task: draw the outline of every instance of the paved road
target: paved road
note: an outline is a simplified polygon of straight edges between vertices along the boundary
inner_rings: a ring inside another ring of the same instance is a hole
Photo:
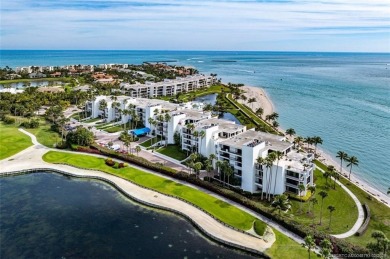
[[[229,203],[258,218],[263,221],[270,226],[274,228],[290,238],[300,244],[304,243],[303,238],[279,225],[278,223],[274,222],[270,219],[245,207],[239,204],[209,191],[198,186],[190,184],[184,181],[183,181],[163,175],[157,173],[153,171],[133,165],[130,166],[147,172],[153,174],[178,182],[184,185],[189,186],[195,189],[201,190],[206,193]],[[75,153],[75,152],[48,148],[38,143],[35,136],[28,132],[22,129],[18,129],[31,137],[34,144],[34,146],[28,148],[15,155],[16,156],[22,153],[24,161],[42,161],[41,156],[49,150],[57,151],[62,152],[68,152]],[[28,158],[24,157],[32,151],[30,149],[40,150],[43,152],[35,152],[36,158],[32,159]],[[4,168],[5,164],[3,164],[5,160],[1,160],[0,163],[0,173],[3,167]],[[48,168],[60,165],[48,164],[43,161]],[[13,169],[13,166],[6,170],[17,170],[19,164],[16,164],[16,169]],[[87,154],[92,156],[101,157],[105,156],[94,154]],[[319,248],[315,248],[315,252],[319,253]],[[27,168],[31,168],[31,164],[29,164]],[[150,155],[154,155],[149,152],[146,152]],[[10,159],[8,157],[7,161]]]

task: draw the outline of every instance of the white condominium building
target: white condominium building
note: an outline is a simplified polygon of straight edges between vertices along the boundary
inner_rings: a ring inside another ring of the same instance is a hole
[[[312,161],[314,157],[312,154],[300,153],[293,149],[293,144],[286,141],[285,137],[252,130],[247,130],[245,126],[236,124],[235,122],[217,118],[213,118],[210,112],[203,112],[200,105],[191,103],[177,104],[157,99],[135,98],[124,96],[113,97],[99,96],[92,102],[86,104],[92,118],[103,117],[107,122],[114,121],[125,123],[132,119],[130,114],[124,111],[132,110],[137,116],[138,122],[151,129],[152,133],[163,137],[168,144],[175,144],[174,134],[179,133],[181,140],[181,148],[190,152],[196,152],[208,157],[212,154],[216,154],[215,166],[217,161],[227,161],[232,168],[235,179],[235,186],[252,193],[265,192],[272,194],[281,194],[287,191],[299,194],[299,184],[305,185],[305,191],[300,194],[305,195],[308,186],[313,185],[313,175],[314,165]],[[281,156],[269,166],[258,164],[258,157],[265,158],[272,152],[280,152]]]
[[[144,84],[137,84],[121,83],[120,86],[122,93],[128,96],[135,97],[152,98],[162,96],[174,96],[179,93],[193,91],[200,88],[208,87],[212,85],[217,81],[216,77],[212,76],[198,75],[192,75],[181,78],[177,78],[173,80],[166,79],[162,82],[155,83],[153,82],[147,82]]]

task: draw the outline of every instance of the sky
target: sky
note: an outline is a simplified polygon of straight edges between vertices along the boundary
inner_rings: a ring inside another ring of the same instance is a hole
[[[236,50],[281,51],[341,51],[364,52],[390,52],[390,0],[326,0],[320,1],[302,0],[265,0],[261,1],[239,0],[234,1],[218,0],[203,1],[169,0],[133,1],[121,0],[0,0],[0,49],[83,49],[138,50]]]

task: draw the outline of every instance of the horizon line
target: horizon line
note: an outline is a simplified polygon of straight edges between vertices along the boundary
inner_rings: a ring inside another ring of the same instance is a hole
[[[390,52],[380,51],[373,51],[369,52],[365,51],[316,51],[310,50],[306,51],[296,50],[184,50],[162,49],[0,49],[0,51],[143,51],[147,52],[148,51],[152,52],[152,51],[175,52],[274,52],[287,53],[285,52],[294,53],[352,53],[350,54],[356,53],[365,54],[363,53],[370,54],[390,54]]]

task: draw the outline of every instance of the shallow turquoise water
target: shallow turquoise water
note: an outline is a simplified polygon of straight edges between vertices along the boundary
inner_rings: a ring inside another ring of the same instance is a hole
[[[383,192],[385,192],[390,185],[390,53],[371,54],[363,53],[304,53],[282,52],[205,52],[183,51],[7,51],[1,50],[0,66],[49,65],[119,63],[141,63],[145,61],[176,61],[168,63],[194,66],[203,73],[216,73],[226,82],[243,83],[255,86],[263,86],[270,96],[280,116],[279,121],[283,128],[293,127],[303,137],[318,135],[324,140],[323,149],[333,155],[340,149],[359,158],[359,167],[355,168],[358,175]]]
[[[126,198],[109,185],[99,181],[76,179],[56,174],[44,173],[36,173],[25,175],[5,177],[0,177],[0,258],[233,258],[253,258],[248,255],[219,245],[205,238],[187,221],[173,214],[139,205]]]

